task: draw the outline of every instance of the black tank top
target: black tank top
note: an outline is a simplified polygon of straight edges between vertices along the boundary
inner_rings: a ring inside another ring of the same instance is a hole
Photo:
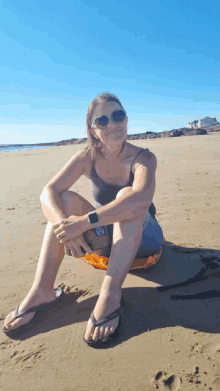
[[[146,148],[147,149],[141,149],[137,154],[131,164],[130,177],[128,183],[122,186],[113,185],[109,184],[100,178],[97,173],[95,169],[95,163],[93,159],[92,166],[91,176],[92,186],[92,191],[93,197],[95,201],[102,205],[105,205],[109,203],[115,199],[118,192],[123,188],[128,186],[132,186],[134,178],[134,175],[132,171],[132,167],[133,163],[136,158],[142,151],[146,150],[150,150]],[[156,209],[153,203],[152,203],[149,209],[149,211],[155,219]]]

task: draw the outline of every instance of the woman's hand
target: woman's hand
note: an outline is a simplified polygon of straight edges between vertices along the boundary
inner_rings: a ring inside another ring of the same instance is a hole
[[[68,241],[75,238],[83,233],[84,231],[83,222],[82,224],[81,216],[72,216],[68,217],[70,218],[64,219],[53,224],[54,233],[59,241],[64,244]]]
[[[82,257],[87,253],[91,254],[93,252],[89,245],[88,245],[84,239],[83,235],[82,234],[72,239],[65,243],[65,253],[70,256],[72,256],[78,258]]]

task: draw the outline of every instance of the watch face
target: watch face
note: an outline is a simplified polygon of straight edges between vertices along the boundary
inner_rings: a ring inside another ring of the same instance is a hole
[[[97,236],[101,236],[105,235],[105,231],[103,227],[97,227],[95,230]]]
[[[93,212],[89,214],[89,219],[92,225],[93,224],[98,222],[98,217],[96,213],[94,212]]]

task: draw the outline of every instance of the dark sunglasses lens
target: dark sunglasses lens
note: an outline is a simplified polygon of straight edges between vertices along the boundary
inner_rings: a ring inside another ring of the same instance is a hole
[[[95,124],[97,127],[100,126],[105,126],[107,125],[109,121],[107,116],[102,116],[100,117],[95,120]]]
[[[123,122],[126,116],[126,113],[122,110],[117,110],[112,113],[112,117],[115,122]]]

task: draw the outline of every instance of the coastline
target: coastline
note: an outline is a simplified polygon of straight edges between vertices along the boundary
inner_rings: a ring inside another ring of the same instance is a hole
[[[215,126],[199,128],[198,129],[182,128],[174,129],[169,131],[157,132],[149,132],[137,134],[128,134],[127,140],[134,140],[155,139],[159,138],[178,137],[188,136],[205,135],[210,134],[214,132],[220,132],[220,125],[215,125]],[[64,140],[57,142],[46,143],[28,144],[0,144],[0,152],[7,151],[26,149],[35,149],[44,147],[48,147],[66,145],[82,144],[87,142],[87,138],[82,138],[78,139],[74,138],[72,139]]]

